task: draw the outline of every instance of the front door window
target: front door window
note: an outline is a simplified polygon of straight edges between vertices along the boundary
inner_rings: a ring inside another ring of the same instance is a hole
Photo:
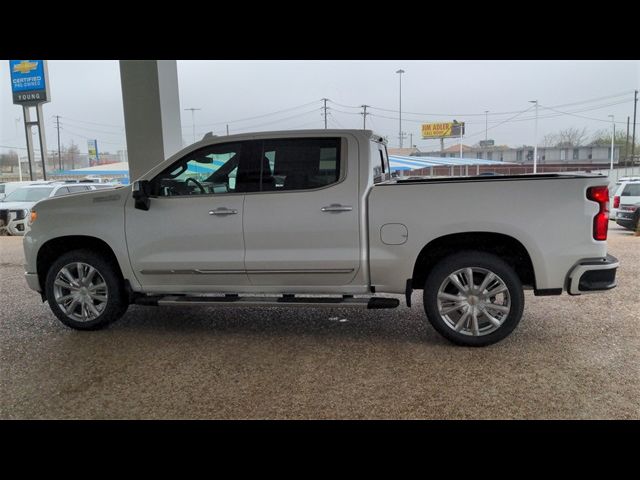
[[[244,177],[249,181],[260,172],[251,166],[250,144],[238,142],[211,146],[197,150],[189,154],[160,173],[152,182],[152,195],[159,196],[204,195],[234,193],[238,191],[250,191],[251,185],[244,185],[244,189],[238,183],[238,172],[244,172]],[[254,182],[257,190],[258,183],[256,178]]]

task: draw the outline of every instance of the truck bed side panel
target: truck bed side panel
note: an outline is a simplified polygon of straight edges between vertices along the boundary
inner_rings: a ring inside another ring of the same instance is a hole
[[[462,179],[444,182],[391,183],[374,186],[369,197],[369,224],[371,281],[378,291],[404,293],[407,278],[411,278],[415,262],[421,249],[430,242],[445,235],[468,232],[493,232],[511,236],[523,244],[532,260],[538,289],[563,288],[567,272],[580,259],[606,256],[606,242],[593,241],[592,232],[593,217],[598,211],[598,205],[586,199],[587,187],[607,184],[606,178],[560,176],[475,182]],[[387,245],[381,239],[381,226],[393,223],[406,225],[408,233],[407,241],[400,245]]]

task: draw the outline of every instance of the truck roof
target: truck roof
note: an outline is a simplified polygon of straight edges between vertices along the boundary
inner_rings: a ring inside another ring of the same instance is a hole
[[[357,136],[362,136],[386,143],[382,135],[378,134],[371,130],[355,129],[303,129],[301,130],[286,130],[268,131],[252,132],[228,135],[214,135],[213,132],[207,132],[198,143],[202,142],[206,144],[213,140],[226,140],[231,141],[246,140],[254,138],[269,137],[283,137],[289,135],[308,135],[343,134],[347,133]]]

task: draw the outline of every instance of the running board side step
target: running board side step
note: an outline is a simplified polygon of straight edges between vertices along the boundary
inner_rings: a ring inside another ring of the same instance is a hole
[[[140,296],[134,300],[134,304],[147,305],[180,305],[237,306],[241,307],[260,306],[276,306],[281,307],[286,306],[309,307],[357,307],[371,309],[386,309],[398,307],[400,302],[395,298],[374,297],[366,298],[353,298],[348,296],[336,297],[295,297],[291,296],[273,297],[247,297],[227,295],[223,296],[198,296],[170,295],[168,296]]]

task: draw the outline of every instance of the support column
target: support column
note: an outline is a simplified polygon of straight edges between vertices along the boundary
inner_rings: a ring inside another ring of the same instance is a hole
[[[182,136],[180,118],[180,107],[178,87],[177,64],[176,60],[121,60],[120,69],[130,181],[134,181],[143,174],[182,148]]]

